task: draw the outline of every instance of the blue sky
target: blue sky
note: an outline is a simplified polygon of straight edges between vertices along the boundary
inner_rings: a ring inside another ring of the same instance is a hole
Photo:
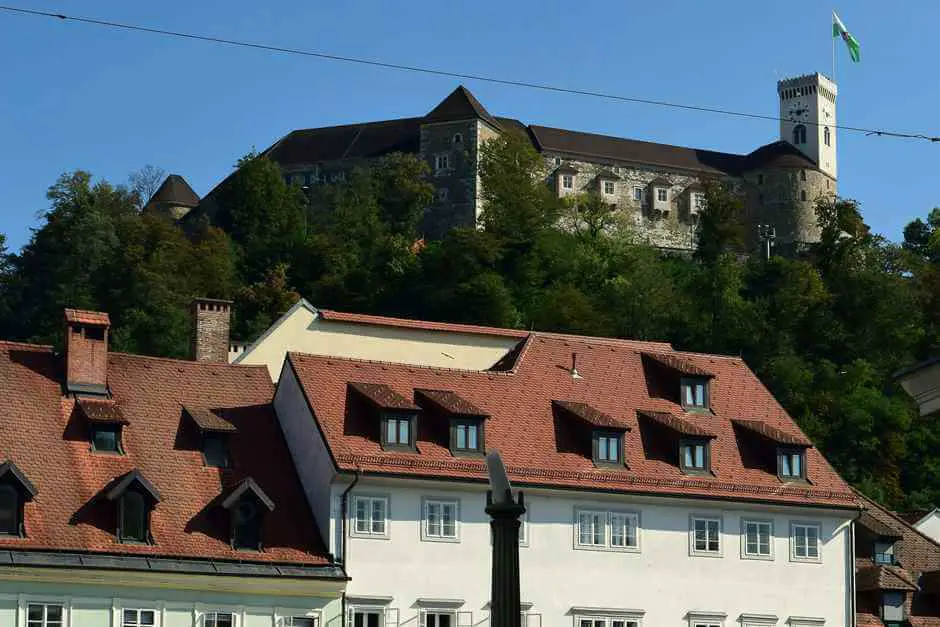
[[[185,176],[200,195],[206,193],[252,147],[263,149],[291,129],[424,114],[457,85],[457,80],[104,29],[94,26],[0,13],[0,232],[6,233],[14,250],[24,244],[47,204],[44,191],[63,172],[81,168],[114,182],[124,181],[130,172],[148,163]],[[165,0],[158,2],[19,0],[19,6],[415,65],[636,96],[777,115],[776,80],[781,77],[831,69],[831,5],[810,0],[770,3],[739,0],[708,2],[600,0],[521,2],[411,0],[406,2],[338,1]],[[862,64],[850,65],[846,50],[838,48],[839,123],[940,135],[940,81],[935,80],[940,4],[932,0],[904,1],[902,12],[876,0],[844,2],[835,9],[862,44]],[[526,122],[725,151],[747,152],[778,137],[777,124],[550,93],[468,81],[467,85],[493,114],[518,117]],[[839,192],[860,201],[866,219],[876,231],[898,240],[905,223],[940,204],[940,144],[881,138],[839,131]]]

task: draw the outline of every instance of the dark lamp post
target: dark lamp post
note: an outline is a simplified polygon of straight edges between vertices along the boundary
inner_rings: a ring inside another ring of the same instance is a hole
[[[492,450],[486,458],[491,490],[487,494],[487,504],[485,511],[491,517],[492,543],[492,570],[490,616],[491,627],[521,627],[520,579],[519,564],[519,542],[520,518],[526,512],[523,494],[519,493],[517,501],[513,495],[506,471],[498,452]]]

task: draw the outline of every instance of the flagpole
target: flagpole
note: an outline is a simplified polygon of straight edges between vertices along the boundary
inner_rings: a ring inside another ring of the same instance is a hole
[[[836,39],[832,31],[832,27],[830,27],[830,37],[832,41],[832,76],[831,78],[834,83],[836,82]],[[832,16],[833,18],[832,23],[835,24],[835,12],[833,9]]]

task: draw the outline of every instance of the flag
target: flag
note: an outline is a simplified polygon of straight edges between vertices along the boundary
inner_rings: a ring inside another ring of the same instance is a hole
[[[847,29],[837,14],[833,10],[833,38],[840,37],[845,41],[847,47],[852,61],[855,62],[860,62],[860,45],[858,41]]]

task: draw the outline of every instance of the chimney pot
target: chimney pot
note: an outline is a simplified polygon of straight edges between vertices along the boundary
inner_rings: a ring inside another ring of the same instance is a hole
[[[108,338],[110,321],[108,313],[74,309],[65,309],[66,333],[66,392],[107,395]]]
[[[192,357],[195,361],[221,363],[228,363],[229,357],[229,341],[230,333],[231,301],[202,298],[193,299],[191,310],[193,318],[192,325]]]

